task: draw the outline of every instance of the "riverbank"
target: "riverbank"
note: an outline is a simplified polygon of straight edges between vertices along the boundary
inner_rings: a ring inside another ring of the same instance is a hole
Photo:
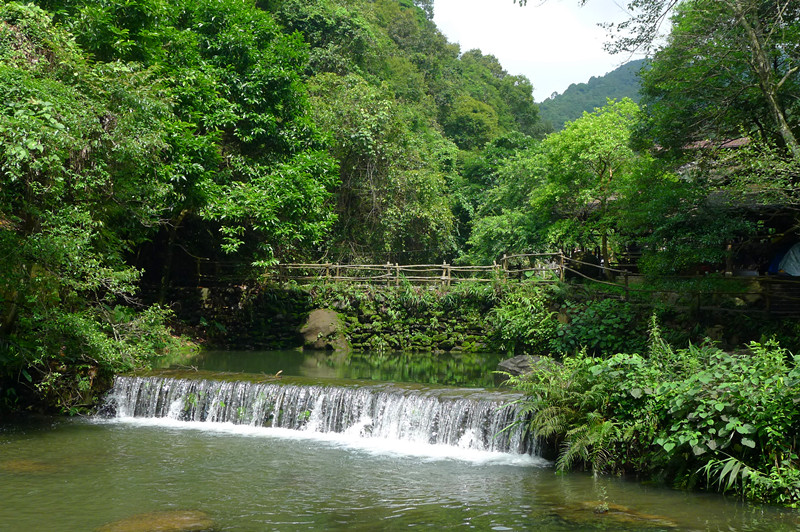
[[[510,378],[510,384],[526,395],[526,409],[531,415],[530,430],[559,450],[557,466],[560,470],[587,469],[593,472],[660,480],[681,488],[698,488],[740,495],[749,499],[797,508],[800,504],[800,463],[797,436],[800,432],[800,359],[773,342],[753,343],[733,354],[708,343],[675,349],[663,340],[656,322],[651,326],[649,346],[641,355],[620,353],[606,358],[588,356],[585,352],[563,358],[560,363],[540,359],[529,374]]]

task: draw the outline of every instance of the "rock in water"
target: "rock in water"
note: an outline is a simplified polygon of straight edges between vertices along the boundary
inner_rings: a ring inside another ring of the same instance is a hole
[[[505,372],[515,376],[524,374],[530,372],[531,368],[531,357],[526,355],[520,355],[502,361],[497,365],[497,370]]]
[[[193,510],[177,510],[173,511],[154,512],[138,514],[125,519],[104,525],[97,529],[96,532],[212,532],[214,528],[213,520],[204,512]]]
[[[300,332],[303,336],[304,340],[304,347],[312,349],[332,349],[337,351],[349,349],[349,345],[343,333],[344,327],[342,320],[335,311],[327,309],[316,309],[311,312],[305,324],[301,327]]]
[[[505,373],[514,376],[522,375],[531,372],[534,365],[538,368],[547,368],[553,365],[560,365],[560,363],[553,359],[548,357],[538,356],[520,355],[501,361],[497,367],[497,371],[501,374],[495,374],[495,384],[499,385],[507,380],[508,376],[501,373]]]

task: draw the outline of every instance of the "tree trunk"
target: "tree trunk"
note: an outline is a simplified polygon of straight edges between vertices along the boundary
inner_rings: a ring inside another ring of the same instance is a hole
[[[0,337],[8,336],[15,324],[18,313],[18,304],[20,299],[20,295],[19,291],[14,291],[13,296],[9,299],[11,302],[7,311],[2,318],[2,323],[0,323]]]
[[[608,235],[605,229],[601,238],[601,252],[603,263],[604,274],[607,280],[611,280],[613,276],[610,270],[610,255],[608,247]]]
[[[778,85],[775,80],[775,73],[767,55],[763,41],[763,32],[760,22],[753,24],[748,20],[741,0],[733,0],[732,5],[736,19],[747,35],[752,56],[751,65],[755,71],[759,81],[759,85],[778,128],[780,134],[790,152],[795,159],[800,159],[800,144],[789,126],[782,108],[779,104],[777,95]]]
[[[177,231],[190,210],[184,208],[180,213],[170,228],[162,273],[158,301],[162,305],[165,303],[169,285],[174,254],[174,248],[177,237]]]

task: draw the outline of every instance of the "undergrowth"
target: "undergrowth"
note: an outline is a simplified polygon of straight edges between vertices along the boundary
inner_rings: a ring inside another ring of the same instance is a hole
[[[651,324],[649,344],[643,354],[619,353],[605,359],[588,355],[585,350],[563,359],[563,363],[538,361],[529,375],[512,377],[508,383],[526,395],[522,401],[532,435],[547,440],[558,449],[557,468],[563,470],[582,467],[598,473],[620,474],[629,473],[665,479],[680,487],[699,487],[738,494],[750,499],[796,507],[800,506],[800,466],[797,437],[800,432],[800,360],[773,341],[750,343],[744,351],[726,352],[709,342],[676,349],[664,341],[656,320]]]

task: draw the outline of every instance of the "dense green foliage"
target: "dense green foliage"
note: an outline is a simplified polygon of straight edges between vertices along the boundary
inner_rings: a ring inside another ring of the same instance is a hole
[[[646,283],[680,286],[684,281],[668,280],[663,275],[728,269],[741,259],[743,266],[765,272],[768,259],[783,245],[797,242],[796,192],[799,158],[796,86],[800,79],[797,33],[800,29],[800,13],[795,2],[635,0],[629,3],[632,19],[609,27],[624,31],[608,46],[616,51],[650,49],[663,17],[673,13],[672,32],[642,74],[642,107],[625,126],[628,132],[613,154],[621,156],[623,177],[613,190],[592,188],[592,181],[576,179],[570,196],[584,212],[558,235],[574,235],[567,249],[582,248],[606,259],[633,250],[642,255],[636,266],[650,276]],[[560,469],[584,465],[597,472],[632,473],[665,478],[684,487],[697,485],[791,506],[800,504],[800,467],[796,437],[800,424],[797,403],[800,382],[796,357],[770,340],[727,353],[709,342],[676,349],[663,340],[654,318],[649,348],[624,344],[626,324],[634,313],[614,303],[567,304],[554,346],[569,354],[562,363],[540,361],[530,376],[511,379],[527,396],[525,402],[532,415],[531,430],[558,446]],[[566,140],[559,171],[543,165],[534,166],[552,187],[560,170],[590,161],[603,148],[579,148],[598,128],[582,132],[575,126],[589,117],[585,116],[566,126],[579,134]],[[533,187],[536,192],[502,213],[506,220],[525,220],[529,228],[532,215],[541,213],[543,187]],[[478,240],[481,219],[473,228],[472,242],[487,255],[494,251],[486,245],[504,235],[492,227]],[[701,323],[699,298],[682,319]],[[542,249],[543,242],[527,241],[522,246]],[[603,131],[598,147],[615,136]],[[561,132],[549,136],[541,145],[556,141]]]
[[[51,25],[49,17],[38,8],[8,3],[0,9],[0,89],[6,97],[0,116],[0,261],[0,302],[3,316],[0,326],[0,406],[29,403],[28,395],[39,395],[64,411],[92,402],[93,382],[107,380],[112,372],[135,367],[161,352],[172,341],[162,322],[168,313],[157,307],[133,309],[127,304],[137,285],[139,273],[123,262],[123,252],[141,228],[158,222],[157,205],[169,189],[152,169],[167,152],[169,109],[148,73],[122,64],[96,66],[87,62],[70,36]]]
[[[526,149],[513,152],[489,169],[493,174],[485,187],[475,187],[478,196],[474,202],[475,215],[467,250],[469,260],[490,261],[503,253],[543,252],[555,250],[600,249],[603,257],[608,259],[613,247],[621,248],[626,242],[618,237],[616,229],[623,209],[635,208],[639,192],[634,182],[641,174],[640,168],[648,164],[649,156],[635,153],[629,146],[631,131],[638,113],[638,107],[630,99],[617,102],[610,101],[607,106],[568,124],[565,129]]]
[[[601,356],[605,353],[632,352],[640,352],[647,337],[640,314],[632,304],[609,298],[600,300],[591,300],[585,303],[567,301],[562,309],[565,323],[560,323],[556,332],[556,336],[551,342],[550,353],[573,354],[583,350],[595,356]]]
[[[800,10],[794,2],[633,0],[632,36],[616,41],[622,49],[647,44],[660,18],[676,6],[671,34],[642,75],[642,106],[607,86],[618,75],[630,84],[636,63],[566,92],[543,107],[581,99],[581,113],[552,119],[556,133],[542,122],[527,78],[508,73],[495,57],[449,43],[433,23],[431,0],[39,0],[34,6],[9,2],[0,7],[0,333],[0,407],[28,407],[36,403],[70,412],[87,405],[113,372],[140,367],[178,344],[169,330],[171,288],[235,282],[246,293],[259,266],[294,261],[492,263],[511,253],[559,252],[587,267],[574,275],[598,276],[598,266],[633,261],[653,296],[620,300],[505,285],[499,281],[435,292],[405,284],[389,291],[316,288],[310,302],[351,312],[352,340],[357,346],[426,351],[495,347],[513,353],[565,355],[565,365],[519,382],[543,417],[533,428],[569,442],[560,464],[587,462],[598,470],[661,472],[684,483],[701,467],[712,485],[772,501],[797,503],[797,444],[782,436],[797,429],[795,359],[775,346],[752,344],[746,353],[728,354],[712,347],[671,348],[654,334],[647,356],[616,354],[645,352],[642,316],[655,310],[682,332],[663,336],[684,339],[702,337],[700,294],[688,304],[674,275],[739,267],[762,270],[775,252],[797,241],[798,115]],[[781,334],[791,342],[795,330],[741,313],[749,304],[741,300],[730,322]],[[224,324],[202,318],[193,325],[212,337]],[[620,283],[613,270],[603,268],[602,283]],[[582,100],[595,87],[602,92],[601,100]]]
[[[539,362],[530,375],[512,378],[512,383],[527,394],[526,406],[532,414],[531,429],[538,437],[551,438],[559,450],[557,465],[563,470],[582,464],[596,472],[633,473],[662,477],[680,486],[706,485],[724,491],[734,491],[748,497],[793,506],[800,504],[800,463],[796,438],[800,425],[796,399],[800,389],[800,369],[795,358],[773,343],[749,345],[746,351],[730,354],[710,345],[695,345],[676,350],[661,339],[657,327],[652,328],[649,350],[644,354],[619,354],[603,359],[582,354],[565,358],[562,364]]]
[[[494,307],[488,315],[487,320],[492,329],[491,336],[496,347],[510,355],[526,354],[531,355],[545,355],[550,353],[551,343],[555,335],[556,323],[553,319],[553,313],[550,309],[547,294],[534,285],[523,285],[520,290],[512,290]]]
[[[561,94],[555,93],[540,103],[539,108],[542,121],[551,124],[555,131],[560,131],[566,123],[582,117],[583,112],[591,112],[596,109],[604,106],[609,98],[619,100],[627,97],[638,103],[640,99],[640,85],[639,72],[647,66],[647,61],[643,59],[631,61],[602,76],[592,77],[588,82],[572,84]]]
[[[168,277],[172,250],[180,242],[175,232],[195,218],[205,221],[222,250],[233,253],[243,246],[252,260],[274,261],[277,257],[299,255],[320,240],[335,218],[325,207],[335,182],[335,162],[327,156],[310,119],[307,94],[300,77],[309,53],[299,35],[284,33],[271,15],[249,2],[203,2],[165,3],[157,0],[138,2],[75,2],[55,0],[42,3],[59,14],[57,19],[75,35],[83,50],[101,62],[132,62],[153,72],[171,104],[169,155],[156,170],[170,186],[170,193],[161,206],[169,235],[164,270]]]
[[[797,100],[792,96],[798,92],[796,69],[800,56],[796,23],[785,24],[786,20],[796,21],[800,15],[799,7],[793,3],[775,3],[739,0],[731,3],[707,1],[681,6],[675,14],[668,45],[659,51],[653,59],[652,68],[643,74],[643,91],[648,110],[648,120],[644,122],[644,131],[662,147],[680,148],[693,141],[712,140],[721,141],[747,136],[771,143],[781,143],[790,148],[796,124],[788,124],[788,131],[782,131],[787,119],[797,114]],[[750,39],[757,39],[759,47],[755,48]]]
[[[275,3],[276,17],[288,28],[302,32],[310,46],[310,62],[306,71],[315,122],[330,135],[329,152],[339,163],[341,183],[335,192],[337,221],[324,252],[338,260],[408,262],[437,260],[457,254],[457,232],[453,206],[453,183],[459,182],[458,152],[479,151],[488,142],[511,131],[536,136],[541,130],[529,80],[508,74],[494,57],[472,50],[459,55],[458,46],[448,43],[430,20],[430,4],[383,0],[375,2],[346,2],[331,0],[310,3],[288,0]]]
[[[203,262],[237,264],[237,275],[247,275],[247,267],[297,259],[312,260],[327,255],[346,260],[437,260],[457,254],[456,222],[452,198],[463,150],[476,150],[503,133],[537,134],[539,122],[528,79],[506,73],[496,59],[474,50],[462,55],[432,24],[432,2],[257,1],[189,1],[41,0],[39,8],[9,2],[0,13],[0,83],[5,97],[0,118],[2,184],[0,196],[0,243],[3,249],[1,346],[4,404],[13,404],[23,388],[31,388],[50,404],[66,408],[80,402],[97,374],[139,366],[165,348],[171,337],[161,322],[170,314],[160,307],[147,308],[137,298],[141,285],[149,286],[149,299],[167,303],[171,284],[193,280]],[[82,392],[47,398],[52,389],[78,387]]]

